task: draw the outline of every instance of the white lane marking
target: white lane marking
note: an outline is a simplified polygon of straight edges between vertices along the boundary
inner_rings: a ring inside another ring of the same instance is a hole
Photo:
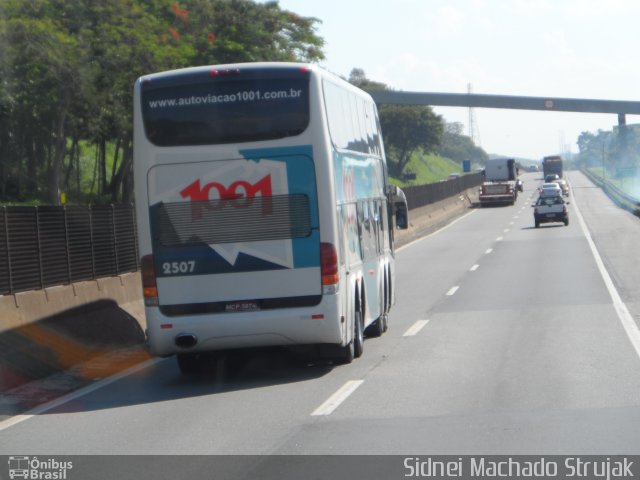
[[[486,250],[485,253],[486,254],[490,254],[493,250],[494,249],[490,248]]]
[[[507,228],[503,230],[503,233],[507,233],[511,230],[508,228]]]
[[[510,226],[514,225],[515,221],[514,223],[513,221],[509,223]]]
[[[349,380],[312,413],[311,416],[324,416],[329,415],[353,393],[363,382],[363,380]]]
[[[603,279],[613,303],[614,308],[631,343],[638,357],[640,358],[640,331],[632,316],[620,296],[607,270],[597,249],[579,209],[574,197],[573,202],[573,206],[584,234],[586,238],[599,271]]]
[[[479,265],[478,264],[474,264],[470,269],[470,271],[474,271],[478,269],[479,267]]]
[[[121,379],[145,369],[155,364],[165,360],[164,358],[153,358],[132,367],[117,374],[87,386],[34,408],[22,414],[17,415],[0,422],[0,431],[4,430],[15,425],[69,402],[102,388]]]
[[[463,219],[477,211],[474,209],[439,229],[427,235],[417,239],[411,242],[396,249],[395,251],[398,252],[423,240],[430,237],[435,235],[445,230]]]
[[[516,215],[512,218],[517,219],[520,217],[517,215]]]
[[[428,324],[429,320],[418,320],[402,335],[405,337],[414,336],[418,333]]]
[[[459,288],[459,286],[454,286],[445,294],[448,296],[450,296],[454,295]]]
[[[502,241],[504,239],[502,238],[504,237],[500,236],[496,238],[496,242]]]

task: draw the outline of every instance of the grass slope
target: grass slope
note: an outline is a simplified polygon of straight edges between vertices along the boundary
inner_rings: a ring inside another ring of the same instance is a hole
[[[397,178],[391,178],[391,183],[402,188],[402,187],[434,183],[447,178],[450,173],[458,173],[462,174],[462,165],[458,162],[432,154],[426,154],[422,152],[414,152],[409,162],[404,171],[406,173],[411,172],[416,174],[416,180],[404,181]]]

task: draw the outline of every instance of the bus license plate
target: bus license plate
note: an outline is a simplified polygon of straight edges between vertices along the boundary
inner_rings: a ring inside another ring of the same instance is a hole
[[[226,304],[225,310],[228,312],[240,312],[255,311],[259,310],[259,304],[255,301],[240,301],[236,302],[231,302]]]

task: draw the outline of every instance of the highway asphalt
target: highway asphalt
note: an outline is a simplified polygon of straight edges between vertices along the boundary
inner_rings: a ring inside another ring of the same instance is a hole
[[[151,360],[140,365],[136,371],[82,390],[45,409],[0,421],[0,455],[47,453],[52,455],[135,454],[267,455],[272,454],[451,454],[535,454],[640,454],[640,356],[637,321],[640,314],[640,259],[635,250],[640,243],[640,220],[617,207],[579,172],[567,173],[572,188],[569,225],[545,224],[535,229],[531,205],[541,174],[525,174],[525,189],[514,206],[475,209],[438,232],[405,246],[398,253],[398,300],[390,316],[390,330],[380,338],[366,339],[363,357],[348,365],[312,364],[286,351],[268,350],[230,356],[222,366],[194,379],[181,376],[173,359]]]

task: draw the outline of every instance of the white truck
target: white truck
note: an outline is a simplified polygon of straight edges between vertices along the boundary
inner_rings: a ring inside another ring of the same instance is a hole
[[[484,180],[480,188],[479,197],[480,205],[497,204],[506,203],[512,205],[516,202],[519,186],[517,177],[518,173],[515,160],[509,158],[487,159],[484,172]]]

